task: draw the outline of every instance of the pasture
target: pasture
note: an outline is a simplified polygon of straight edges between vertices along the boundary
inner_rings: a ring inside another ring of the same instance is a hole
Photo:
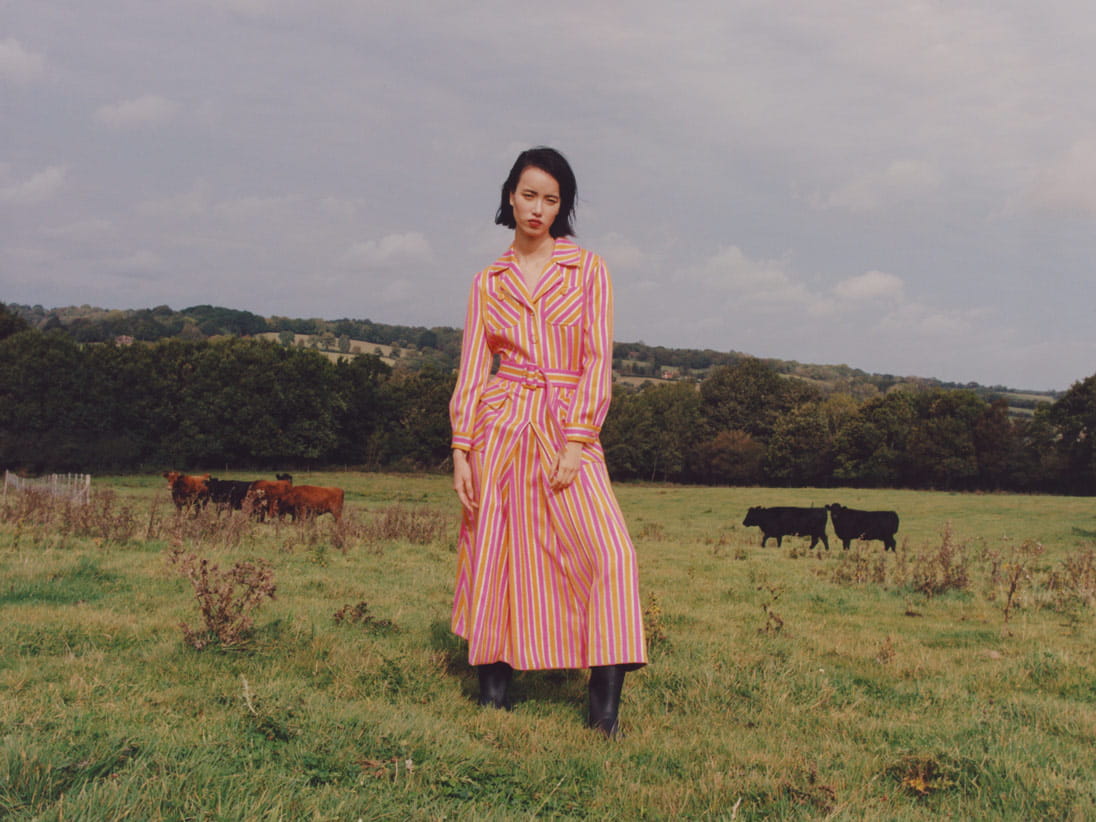
[[[461,645],[448,631],[458,510],[448,476],[298,474],[296,481],[346,489],[345,522],[257,523],[240,513],[176,514],[161,477],[96,478],[86,508],[9,495],[0,507],[0,815],[12,819],[867,819],[871,820],[1096,818],[1096,641],[1096,501],[1081,498],[840,489],[776,489],[617,485],[637,545],[652,665],[627,677],[621,716],[625,738],[609,743],[585,729],[585,675],[581,672],[518,673],[512,713],[480,709]],[[749,506],[831,504],[899,511],[898,550],[885,555],[878,541],[843,552],[829,527],[832,549],[809,551],[798,536],[761,549],[759,530],[740,525]],[[269,572],[275,598],[256,598],[253,629],[238,642],[187,643],[180,623],[202,627],[195,587],[182,571],[185,555],[227,569],[246,561]]]

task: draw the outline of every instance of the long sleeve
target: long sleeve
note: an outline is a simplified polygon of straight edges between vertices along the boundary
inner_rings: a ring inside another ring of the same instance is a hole
[[[611,278],[602,258],[594,253],[586,253],[581,277],[584,283],[583,356],[582,377],[576,390],[570,413],[563,429],[566,440],[591,443],[597,440],[611,402],[612,382],[613,299]]]
[[[457,381],[449,406],[452,431],[452,449],[467,451],[471,449],[476,407],[485,384],[490,374],[491,356],[487,342],[483,314],[484,310],[482,280],[482,274],[473,279],[462,338],[461,358]]]

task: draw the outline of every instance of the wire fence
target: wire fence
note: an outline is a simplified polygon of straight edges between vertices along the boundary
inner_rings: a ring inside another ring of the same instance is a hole
[[[91,474],[56,474],[35,478],[29,478],[21,477],[5,469],[3,487],[3,496],[6,497],[10,488],[16,491],[32,491],[45,492],[55,496],[85,503],[90,502]]]

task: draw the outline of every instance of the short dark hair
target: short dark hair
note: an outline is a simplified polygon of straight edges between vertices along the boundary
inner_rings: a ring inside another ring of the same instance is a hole
[[[548,147],[540,146],[523,151],[519,155],[502,187],[500,204],[495,219],[495,223],[512,229],[517,227],[509,197],[515,192],[522,172],[529,167],[535,167],[552,176],[559,183],[560,193],[560,210],[550,229],[551,237],[574,236],[573,218],[577,193],[577,185],[574,173],[565,157],[558,151]]]

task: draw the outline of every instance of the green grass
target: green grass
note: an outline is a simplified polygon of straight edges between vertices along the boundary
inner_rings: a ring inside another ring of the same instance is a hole
[[[1079,559],[1093,549],[1096,507],[1080,498],[834,489],[744,489],[621,484],[617,489],[639,551],[653,663],[627,678],[622,716],[626,737],[609,744],[584,728],[585,674],[565,671],[517,674],[513,712],[485,711],[474,706],[475,678],[448,627],[458,509],[447,477],[350,474],[299,476],[297,481],[345,487],[350,522],[337,532],[326,518],[310,526],[252,523],[237,515],[176,517],[159,476],[96,479],[98,515],[0,502],[0,817],[16,819],[911,819],[1084,819],[1096,816],[1096,665],[1093,661],[1094,590]],[[167,560],[172,549],[196,553],[225,569],[243,560],[264,559],[274,570],[277,594],[254,611],[255,630],[244,648],[186,645],[179,623],[201,624],[193,588]],[[740,525],[749,505],[833,503],[895,510],[901,515],[898,552],[884,555],[879,543],[811,552],[800,537],[761,549],[759,532]],[[954,555],[964,562],[965,583],[929,597],[912,586]],[[442,517],[453,524],[439,536],[415,542],[380,526]],[[1007,572],[1022,569],[1006,622]]]

